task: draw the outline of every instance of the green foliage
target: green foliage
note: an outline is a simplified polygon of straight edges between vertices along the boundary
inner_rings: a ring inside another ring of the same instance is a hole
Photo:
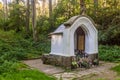
[[[1,10],[0,11],[0,29],[4,30],[4,29],[3,25],[4,27],[6,23],[5,21],[5,18],[3,17],[5,13]]]
[[[107,0],[106,3],[102,2],[103,1],[98,1],[99,3],[98,2],[98,7],[95,7],[98,9],[94,9],[96,8],[94,7],[92,2],[92,4],[89,4],[87,3],[89,7],[87,9],[87,14],[92,17],[92,18],[98,26],[97,25],[97,29],[99,30],[99,43],[103,44],[107,44],[112,45],[110,44],[115,45],[120,45],[120,40],[119,38],[120,32],[119,28],[120,30],[120,23],[119,25],[120,19],[120,7],[118,7],[118,3],[120,3],[120,1],[116,0],[113,1],[113,0]],[[115,3],[114,1],[115,1],[117,2]],[[106,4],[106,6],[103,5]]]
[[[33,41],[30,36],[26,36],[24,33],[25,29],[25,19],[26,15],[25,14],[26,9],[24,6],[17,4],[19,3],[14,3],[9,5],[8,18],[9,19],[5,19],[4,11],[0,10],[0,58],[0,80],[17,80],[15,79],[22,80],[48,80],[54,80],[53,78],[47,79],[46,76],[41,73],[37,71],[25,70],[19,71],[19,69],[23,68],[22,65],[16,60],[20,60],[27,59],[36,58],[45,53],[49,53],[50,51],[50,42],[47,37],[48,34],[53,31],[61,24],[66,21],[71,17],[80,14],[80,7],[79,0],[61,0],[53,11],[51,16],[49,18],[45,16],[41,16],[37,18],[37,28],[38,26],[40,37],[39,35],[40,41],[38,42],[33,42]],[[107,2],[105,3],[102,1],[97,0],[99,1],[98,7],[97,5],[94,5],[93,1],[87,0],[85,0],[86,4],[86,14],[90,16],[95,22],[98,25],[97,28],[99,31],[99,42],[103,44],[105,44],[120,45],[120,23],[119,25],[120,19],[120,9],[119,5],[120,1],[118,0],[107,0]],[[109,61],[120,61],[120,47],[118,46],[106,46],[100,45],[99,48],[99,56],[100,60]],[[51,26],[50,22],[52,22],[52,25],[54,26]],[[16,1],[20,2],[18,0]],[[41,76],[42,74],[43,78]]]
[[[116,44],[120,45],[119,41],[120,39],[120,24],[116,25],[115,25],[111,27],[111,26],[103,33],[99,36],[99,39],[100,43],[107,44]]]
[[[94,4],[94,0],[93,1],[87,0],[85,0],[86,8],[86,14],[90,16],[95,22],[98,26],[97,27],[99,31],[99,42],[103,44],[114,44],[112,45],[118,44],[118,46],[120,41],[119,37],[120,33],[119,27],[120,17],[120,9],[119,5],[120,1],[118,0],[107,0],[106,2],[98,0],[98,5]],[[52,16],[48,17],[46,16],[48,15],[40,16],[37,19],[37,24],[38,30],[40,35],[44,35],[48,34],[53,31],[61,24],[66,21],[71,17],[80,14],[80,4],[79,0],[61,0],[57,5],[52,12]],[[25,20],[26,14],[25,16],[26,9],[25,7],[19,4],[18,5],[19,1],[17,3],[13,3],[9,5],[10,9],[8,12],[8,18],[6,21],[4,17],[4,11],[0,11],[0,29],[2,29],[6,31],[9,30],[13,30],[17,32],[22,31],[21,33],[24,33],[25,29]],[[29,37],[28,34],[27,37]],[[30,34],[31,36],[31,33]]]
[[[99,59],[105,61],[120,61],[120,47],[118,46],[106,46],[100,45],[99,48]]]
[[[50,76],[47,75],[43,73],[36,70],[22,70],[18,72],[11,72],[5,73],[1,75],[0,76],[0,80],[56,80],[54,77]]]
[[[9,6],[13,8],[10,10],[10,14],[8,22],[8,25],[7,26],[11,28],[7,28],[7,30],[12,29],[16,31],[17,32],[21,31],[23,26],[25,26],[25,7],[18,4],[12,4]],[[6,27],[5,26],[5,28],[6,28]]]
[[[80,7],[79,6],[79,2],[76,0],[61,0],[56,7],[53,12],[53,16],[52,16],[54,24],[54,26],[58,27],[60,24],[66,21],[71,17],[75,15],[78,15],[80,11],[79,9]]]
[[[17,80],[15,79],[22,80],[55,80],[55,78],[53,77],[51,77],[47,75],[36,70],[29,70],[27,66],[19,62],[18,60],[28,59],[40,57],[39,56],[44,53],[48,53],[50,48],[50,44],[48,40],[45,40],[42,36],[43,40],[42,38],[41,42],[36,43],[34,42],[30,39],[24,39],[22,35],[21,37],[21,34],[17,34],[13,31],[9,31],[5,32],[0,30],[0,80]],[[26,69],[28,70],[23,70]]]
[[[120,34],[120,29],[119,31],[120,25],[119,26],[120,18],[120,9],[119,5],[120,1],[118,0],[107,0],[106,3],[102,1],[100,1],[98,0],[98,5],[95,5],[93,1],[87,0],[85,0],[86,6],[86,14],[88,15],[94,20],[97,25],[97,29],[99,30],[99,43],[104,44],[110,44],[114,45],[118,44],[119,46],[120,38],[119,40],[120,36],[119,36]],[[53,15],[52,18],[53,16],[54,26],[58,27],[56,26],[58,26],[62,23],[66,21],[71,17],[77,15],[81,14],[80,13],[80,5],[79,1],[75,0],[64,0],[60,1],[56,7],[53,12]]]
[[[116,66],[111,69],[115,71],[120,75],[120,64]]]
[[[37,24],[39,31],[40,34],[47,34],[53,30],[51,29],[50,28],[49,18],[46,16],[40,16],[37,21]]]
[[[38,57],[42,54],[44,53],[48,53],[50,50],[50,44],[48,40],[46,38],[46,40],[44,39],[39,42],[36,43],[34,42],[30,39],[26,39],[22,38],[23,37],[19,34],[15,34],[15,32],[13,31],[6,32],[2,31],[0,31],[0,53],[1,51],[0,56],[3,60],[10,60],[14,58],[18,60],[24,59],[28,59]]]
[[[24,71],[19,71],[23,68],[25,68],[28,66],[21,64],[23,63],[19,63],[17,60],[25,59],[29,59],[33,58],[38,57],[43,53],[47,53],[49,49],[48,48],[49,45],[48,44],[46,41],[42,41],[42,44],[41,42],[35,43],[31,40],[24,39],[20,34],[15,34],[15,32],[13,31],[6,32],[2,31],[0,31],[0,80],[17,80],[15,79],[24,80],[37,80],[35,79],[40,80],[40,79],[43,80],[53,80],[55,79],[44,74],[37,71],[32,70]],[[28,73],[32,73],[33,74],[28,74]]]
[[[0,61],[0,76],[2,74],[12,72],[10,73],[15,72],[16,72],[23,68],[27,68],[28,67],[24,64],[14,60],[9,61],[5,60],[2,64]]]
[[[1,10],[0,13],[0,29],[2,29],[6,31],[11,30],[15,30],[17,32],[22,31],[22,30],[25,25],[25,10],[26,10],[24,6],[14,3],[10,4],[9,5],[9,12],[7,14],[9,15],[7,17],[9,18],[5,19],[5,15],[4,11]]]

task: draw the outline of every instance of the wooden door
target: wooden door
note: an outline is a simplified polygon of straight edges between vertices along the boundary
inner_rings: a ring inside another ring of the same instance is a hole
[[[82,28],[80,27],[76,30],[76,34],[77,38],[76,36],[77,40],[77,49],[79,50],[83,50],[84,52],[85,48],[85,34]]]
[[[85,48],[85,36],[83,35],[78,35],[78,50],[84,50]]]

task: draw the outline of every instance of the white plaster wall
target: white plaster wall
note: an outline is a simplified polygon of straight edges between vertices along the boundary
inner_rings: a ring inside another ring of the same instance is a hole
[[[75,48],[74,43],[74,34],[77,28],[79,28],[81,25],[81,27],[85,33],[85,52],[89,54],[94,54],[98,53],[98,33],[96,29],[91,20],[86,17],[81,17],[77,19],[71,26],[72,27],[66,28],[64,29],[63,34],[62,36],[62,34],[52,35],[51,44],[51,52],[50,54],[52,54],[66,56],[75,56],[74,51]]]
[[[52,36],[51,41],[51,53],[50,54],[62,55],[63,53],[63,35],[62,34],[58,34],[56,35],[52,35],[51,38]]]
[[[81,17],[77,19],[72,25],[72,26],[64,31],[63,35],[64,45],[63,43],[64,49],[64,54],[68,56],[74,56],[74,32],[75,32],[77,28],[81,26],[81,28],[84,30],[85,34],[85,39],[86,37],[85,41],[86,39],[85,44],[85,52],[89,54],[94,54],[98,53],[98,45],[97,40],[98,42],[97,37],[97,31],[95,27],[89,19],[85,17]]]

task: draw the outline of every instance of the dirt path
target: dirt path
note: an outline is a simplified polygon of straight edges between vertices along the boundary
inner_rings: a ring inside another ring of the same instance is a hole
[[[27,60],[23,61],[23,62],[32,68],[35,68],[45,73],[50,74],[55,74],[64,72],[64,70],[62,68],[56,67],[49,65],[47,65],[43,64],[41,59],[36,59],[34,60]]]
[[[100,65],[97,67],[95,67],[90,69],[82,70],[81,72],[81,69],[78,69],[73,71],[67,72],[63,69],[58,67],[56,67],[49,65],[42,64],[42,63],[41,59],[37,59],[35,60],[31,60],[23,61],[24,63],[28,65],[32,68],[35,68],[39,70],[48,74],[50,74],[58,78],[58,80],[62,79],[63,80],[114,80],[118,77],[117,76],[116,72],[114,72],[111,70],[109,69],[115,66],[116,65],[115,63],[101,62],[100,61]]]

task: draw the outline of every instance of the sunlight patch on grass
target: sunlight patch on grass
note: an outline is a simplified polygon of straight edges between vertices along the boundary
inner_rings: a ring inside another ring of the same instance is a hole
[[[112,70],[116,71],[118,74],[119,76],[120,74],[120,64],[118,64],[118,65],[112,68]]]
[[[0,76],[0,80],[56,80],[53,76],[49,76],[43,73],[36,70],[20,70],[22,71],[11,73],[5,73],[1,75]]]

